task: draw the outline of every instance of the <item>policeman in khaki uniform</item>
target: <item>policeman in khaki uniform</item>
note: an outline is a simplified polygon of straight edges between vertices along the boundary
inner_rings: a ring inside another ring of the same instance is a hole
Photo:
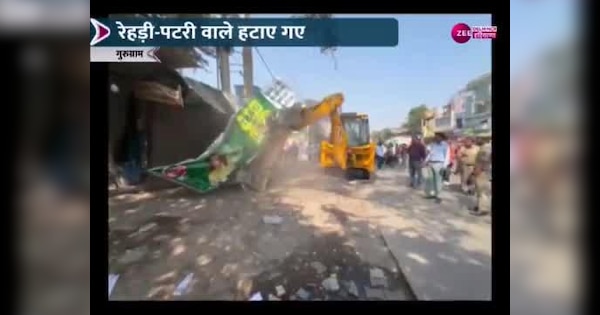
[[[475,184],[476,201],[476,205],[471,211],[472,214],[479,215],[487,213],[491,211],[491,183],[490,179],[491,171],[491,145],[489,142],[481,145],[476,157],[475,166],[473,170],[472,177]]]
[[[470,178],[475,166],[477,156],[479,151],[479,147],[474,144],[472,138],[466,138],[463,145],[460,149],[458,155],[459,168],[456,170],[460,173],[461,189],[464,193],[468,193],[468,187],[467,183]]]

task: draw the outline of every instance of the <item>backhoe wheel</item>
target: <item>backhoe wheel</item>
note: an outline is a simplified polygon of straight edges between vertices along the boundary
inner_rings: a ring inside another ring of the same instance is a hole
[[[369,171],[367,170],[362,170],[362,179],[366,180],[370,180],[371,179],[371,175]]]

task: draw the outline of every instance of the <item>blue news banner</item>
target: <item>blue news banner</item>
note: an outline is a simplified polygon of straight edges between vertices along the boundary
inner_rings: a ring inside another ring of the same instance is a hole
[[[204,46],[313,46],[322,47],[326,46],[351,47],[392,47],[398,45],[399,28],[397,20],[392,18],[372,18],[368,19],[350,18],[315,19],[169,19],[154,19],[133,18],[129,19],[93,19],[90,27],[91,45],[98,47],[129,47],[133,46],[150,47]]]

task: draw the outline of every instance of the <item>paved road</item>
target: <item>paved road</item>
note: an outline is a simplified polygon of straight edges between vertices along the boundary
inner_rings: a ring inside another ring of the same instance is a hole
[[[418,299],[423,300],[491,300],[491,217],[474,217],[468,214],[466,208],[472,201],[458,193],[446,191],[442,195],[444,202],[440,205],[422,199],[422,191],[416,192],[402,184],[407,180],[404,174],[391,171],[383,171],[373,189],[380,191],[396,184],[397,192],[380,198],[389,207],[388,211],[396,212],[395,216],[404,219],[406,227],[399,230],[392,227],[381,229],[387,244],[400,265],[403,272]]]
[[[314,165],[299,164],[288,167],[276,189],[260,194],[233,188],[206,195],[180,190],[124,195],[111,197],[110,271],[121,275],[111,298],[120,300],[143,299],[191,299],[246,300],[252,292],[261,291],[266,295],[269,288],[281,283],[290,292],[309,284],[307,278],[316,281],[333,272],[357,283],[360,299],[488,299],[491,291],[490,251],[491,243],[491,226],[488,217],[475,218],[468,215],[457,194],[448,192],[443,195],[445,202],[441,205],[424,200],[421,192],[406,188],[406,174],[398,170],[382,170],[373,182],[348,182],[340,178],[325,175]],[[369,289],[369,268],[381,268],[391,284],[386,292]],[[188,273],[194,273],[194,281],[188,294],[175,298],[172,293],[178,282]],[[277,224],[265,224],[264,215],[278,215],[283,221]],[[310,270],[316,262],[323,264],[326,271],[315,273]],[[338,296],[320,296],[324,299],[343,299]],[[299,278],[292,274],[307,275]]]

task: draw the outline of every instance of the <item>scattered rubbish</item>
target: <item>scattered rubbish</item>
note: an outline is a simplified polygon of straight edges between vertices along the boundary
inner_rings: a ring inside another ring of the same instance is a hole
[[[320,274],[324,273],[327,269],[325,265],[320,262],[316,261],[310,263],[310,266],[316,270],[318,274]]]
[[[340,289],[336,274],[332,274],[332,275],[324,280],[323,279],[322,285],[325,290],[330,291],[337,291]]]
[[[270,301],[281,301],[281,299],[277,297],[272,294],[269,294],[268,299]]]
[[[196,261],[199,266],[203,266],[208,265],[211,261],[212,263],[212,258],[209,256],[205,254],[201,254],[196,260]]]
[[[243,279],[239,279],[237,283],[237,290],[241,292],[241,295],[242,293],[244,297],[248,296],[251,292],[253,281],[249,278],[241,278]]]
[[[281,296],[285,294],[286,293],[285,288],[281,285],[276,286],[275,288],[277,295],[277,296]]]
[[[275,216],[263,216],[263,222],[266,224],[280,224],[283,222],[283,218],[279,216],[273,215]]]
[[[262,296],[260,292],[257,292],[251,296],[249,300],[250,301],[261,301],[263,300]]]
[[[119,275],[117,274],[109,274],[108,281],[108,296],[110,297],[115,286],[119,278]]]
[[[153,222],[148,224],[147,224],[141,227],[140,227],[138,231],[141,233],[144,233],[149,231],[159,226],[155,223]]]
[[[118,259],[118,263],[125,265],[134,263],[144,258],[148,252],[148,248],[144,246],[135,249],[129,250],[126,251],[124,255],[123,255]]]
[[[387,287],[388,283],[387,284],[387,279],[384,274],[384,273],[381,269],[377,268],[371,268],[370,271],[370,278],[371,286],[374,287]]]
[[[358,289],[354,281],[348,281],[346,284],[346,289],[350,295],[357,297],[359,297],[359,294]]]
[[[173,295],[176,296],[180,296],[186,293],[188,290],[194,275],[193,273],[190,273],[178,284],[174,291]]]
[[[310,297],[310,293],[302,288],[300,288],[295,294],[293,297],[296,297],[302,300],[308,300]]]

